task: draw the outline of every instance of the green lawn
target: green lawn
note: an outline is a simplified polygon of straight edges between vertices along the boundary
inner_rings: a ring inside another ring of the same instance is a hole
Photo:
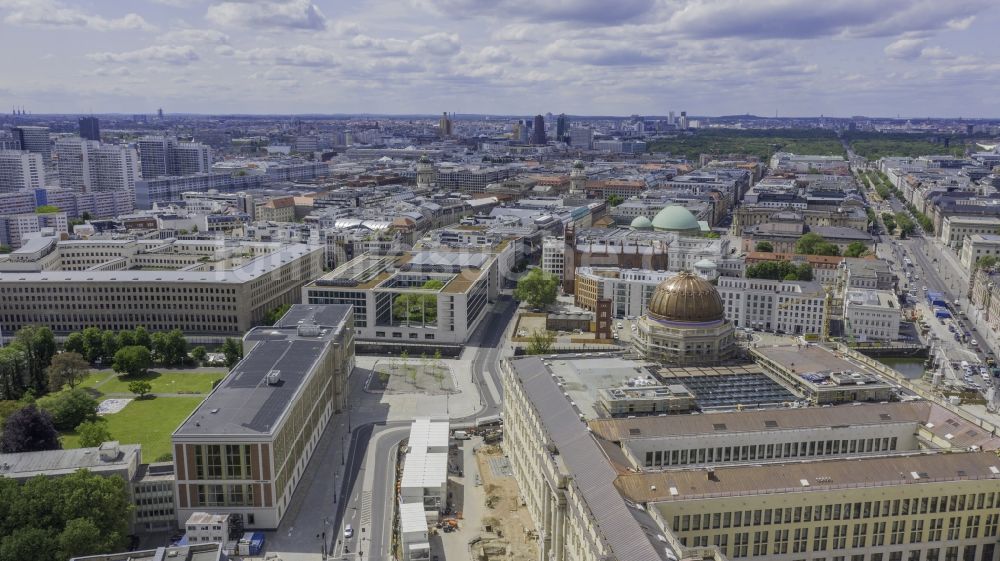
[[[201,402],[204,397],[172,397],[149,399],[131,402],[120,412],[102,417],[107,421],[110,434],[115,439],[124,444],[141,444],[143,462],[153,462],[160,456],[171,452],[170,435],[180,424]],[[62,442],[64,448],[79,448],[77,434],[70,432],[63,433]]]
[[[207,394],[212,388],[212,384],[226,375],[226,371],[186,371],[166,370],[162,371],[152,370],[144,376],[136,378],[120,378],[112,371],[106,370],[92,372],[82,383],[82,387],[95,389],[102,394],[129,394],[128,383],[139,379],[149,381],[152,387],[152,393],[180,393]]]

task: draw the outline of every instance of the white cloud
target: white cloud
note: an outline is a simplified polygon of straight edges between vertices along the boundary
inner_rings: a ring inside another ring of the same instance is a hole
[[[415,5],[438,15],[453,18],[471,17],[484,15],[508,19],[517,19],[546,22],[573,22],[594,25],[613,25],[649,15],[656,8],[657,0],[545,0],[540,2],[533,0],[412,0]]]
[[[157,40],[164,43],[182,43],[186,44],[195,43],[204,43],[224,45],[230,43],[230,36],[217,30],[207,29],[185,28],[169,31],[158,37]]]
[[[149,30],[155,29],[136,13],[129,13],[121,17],[111,18],[86,13],[75,8],[68,7],[54,0],[0,0],[0,9],[6,9],[7,13],[2,20],[6,23],[14,26],[53,28],[80,28],[98,31]]]
[[[914,59],[920,56],[920,53],[926,43],[925,39],[913,38],[903,38],[897,40],[884,48],[884,54],[891,59],[902,60]]]
[[[216,24],[235,27],[314,30],[322,30],[326,28],[327,21],[320,8],[309,0],[245,0],[243,1],[227,1],[209,7],[206,13],[206,18]]]
[[[411,45],[411,51],[415,54],[425,54],[435,56],[448,56],[456,54],[461,50],[461,44],[458,35],[441,32],[436,33],[423,36],[413,41]]]
[[[232,56],[243,61],[257,64],[304,67],[334,67],[339,66],[340,62],[331,50],[308,45],[298,45],[289,49],[272,47],[258,48],[243,51],[228,49],[224,51],[222,47],[215,49],[217,53]]]
[[[133,51],[121,52],[104,52],[88,54],[87,59],[102,63],[130,63],[159,62],[174,65],[187,65],[199,60],[199,56],[192,46],[180,46],[162,45],[160,46],[152,46]]]

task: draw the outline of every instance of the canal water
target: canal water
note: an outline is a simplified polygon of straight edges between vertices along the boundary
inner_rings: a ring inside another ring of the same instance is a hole
[[[918,379],[922,377],[924,373],[924,363],[925,359],[921,358],[879,358],[878,361],[894,369],[899,372],[908,379]]]

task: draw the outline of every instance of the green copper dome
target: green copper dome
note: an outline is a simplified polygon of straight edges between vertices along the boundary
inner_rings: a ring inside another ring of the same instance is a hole
[[[649,230],[653,228],[653,224],[649,219],[644,216],[639,216],[634,219],[630,224],[630,228],[636,230]]]
[[[662,209],[652,220],[652,226],[655,230],[662,231],[687,232],[698,232],[700,227],[696,218],[690,211],[683,207],[678,205],[671,205]]]

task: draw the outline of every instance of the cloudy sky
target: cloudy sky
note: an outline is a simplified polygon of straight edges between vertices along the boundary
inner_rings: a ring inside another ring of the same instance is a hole
[[[665,114],[672,109],[693,114],[836,115],[1000,117],[1000,60],[994,52],[1000,25],[1000,5],[994,0],[128,0],[0,0],[0,109],[20,104],[35,112],[138,112],[253,113],[433,113],[444,111],[479,113]]]

